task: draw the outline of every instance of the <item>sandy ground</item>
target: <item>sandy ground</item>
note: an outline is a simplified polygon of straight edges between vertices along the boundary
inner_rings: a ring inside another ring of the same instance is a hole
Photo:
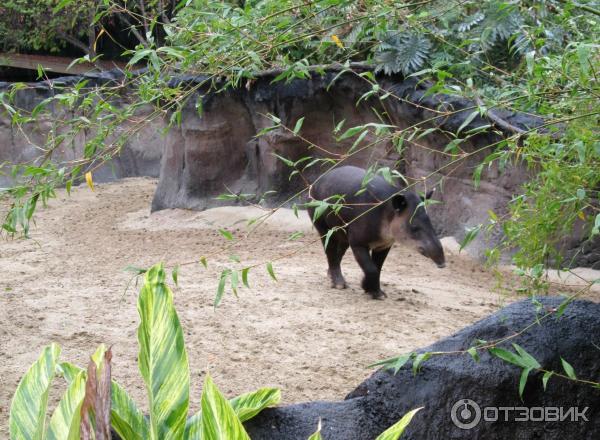
[[[183,326],[192,377],[191,409],[198,409],[203,377],[209,370],[220,388],[230,397],[263,386],[280,386],[285,403],[313,400],[340,399],[373,372],[366,365],[427,345],[485,316],[515,298],[495,290],[495,276],[456,253],[456,245],[447,239],[448,267],[441,271],[430,261],[396,245],[385,264],[382,279],[388,299],[375,302],[360,289],[360,270],[349,252],[342,265],[350,288],[342,291],[331,289],[326,278],[325,256],[304,211],[297,220],[289,210],[282,210],[245,240],[246,221],[261,212],[252,208],[222,208],[199,212],[168,210],[149,215],[149,205],[157,181],[149,179],[128,179],[115,184],[99,185],[95,193],[82,186],[69,199],[63,194],[38,216],[31,240],[0,241],[0,438],[7,438],[9,401],[21,377],[46,344],[57,341],[63,348],[62,358],[83,366],[100,342],[113,346],[113,374],[145,409],[145,390],[137,368],[137,329],[136,288],[125,289],[132,276],[123,270],[128,265],[147,267],[163,259],[169,265],[182,264],[174,299]],[[240,290],[239,299],[228,293],[216,312],[212,305],[220,271],[234,263],[227,256],[236,254],[244,265],[264,263],[250,273],[251,289]],[[272,259],[279,282],[271,281],[263,264]],[[237,239],[230,243],[217,230],[226,227]],[[197,262],[202,255],[208,255],[208,271]],[[296,241],[287,240],[297,230],[306,235]],[[289,254],[283,261],[276,258]]]

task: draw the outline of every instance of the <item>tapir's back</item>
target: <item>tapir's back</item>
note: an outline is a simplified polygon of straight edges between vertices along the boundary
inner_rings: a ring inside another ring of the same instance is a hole
[[[344,196],[343,202],[344,206],[339,212],[339,217],[345,221],[361,216],[366,222],[368,217],[376,215],[379,219],[381,215],[379,211],[383,210],[387,204],[382,204],[374,209],[374,206],[389,199],[393,195],[398,192],[398,188],[389,184],[379,175],[373,176],[364,188],[363,183],[367,170],[354,166],[343,166],[331,170],[325,174],[312,185],[310,193],[311,197],[316,200],[323,200],[336,195]],[[369,214],[362,214],[369,209]],[[335,203],[334,199],[329,203]]]
[[[311,189],[311,197],[316,200],[322,200],[335,195],[342,195],[347,203],[376,203],[387,199],[397,192],[399,188],[389,184],[379,175],[372,177],[364,189],[363,182],[366,174],[366,170],[355,166],[343,166],[333,169],[326,173],[314,183]]]

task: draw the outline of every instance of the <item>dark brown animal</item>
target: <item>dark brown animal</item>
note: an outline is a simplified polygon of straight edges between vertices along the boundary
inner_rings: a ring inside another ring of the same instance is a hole
[[[414,192],[404,191],[399,187],[390,184],[382,177],[378,175],[371,179],[367,185],[363,187],[363,181],[366,173],[364,169],[352,166],[344,166],[332,170],[320,178],[310,189],[310,196],[313,201],[324,201],[333,204],[337,195],[343,196],[343,206],[335,212],[335,206],[329,206],[314,220],[316,206],[311,206],[308,210],[314,225],[322,238],[328,262],[328,274],[334,288],[347,288],[346,283],[342,274],[340,264],[349,246],[364,273],[362,284],[363,289],[377,299],[384,297],[385,293],[380,289],[380,275],[383,264],[393,243],[397,241],[405,243],[413,247],[421,254],[431,259],[441,268],[445,267],[445,258],[443,249],[426,212],[421,203],[423,199]],[[330,234],[327,242],[328,231],[335,230]]]

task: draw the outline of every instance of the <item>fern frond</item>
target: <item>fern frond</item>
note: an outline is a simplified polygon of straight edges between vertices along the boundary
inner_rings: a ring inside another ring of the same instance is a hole
[[[485,19],[485,15],[481,12],[477,12],[465,18],[462,22],[458,24],[457,29],[460,32],[465,32],[470,30]]]
[[[481,36],[481,43],[484,49],[490,49],[494,46],[499,43],[508,41],[519,29],[524,21],[515,5],[508,5],[503,2],[490,2],[484,14],[486,19],[480,24],[483,29]]]
[[[422,69],[429,57],[432,44],[428,38],[424,35],[413,32],[405,31],[390,37],[381,42],[376,58],[377,64],[376,71],[383,70],[386,74],[395,73],[401,73],[408,75]]]

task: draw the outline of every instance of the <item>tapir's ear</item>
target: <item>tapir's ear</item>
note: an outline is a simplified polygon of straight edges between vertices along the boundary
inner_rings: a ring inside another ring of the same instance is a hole
[[[423,201],[431,199],[432,196],[435,191],[435,188],[429,191],[425,194],[424,199],[422,196],[421,199]]]
[[[405,210],[407,206],[407,202],[405,197],[406,196],[398,194],[400,195],[395,195],[392,199],[392,204],[394,209],[397,213],[401,213]]]

